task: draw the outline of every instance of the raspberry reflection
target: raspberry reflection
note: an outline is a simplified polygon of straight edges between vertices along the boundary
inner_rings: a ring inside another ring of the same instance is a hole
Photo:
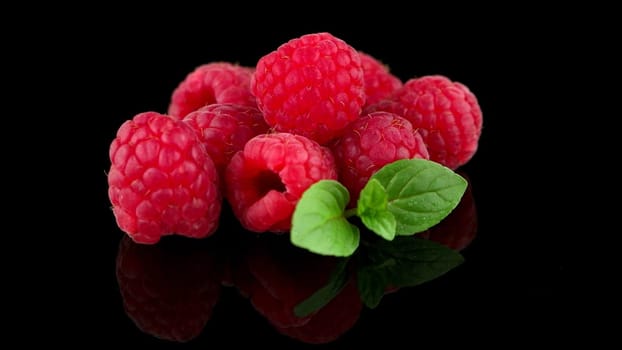
[[[257,235],[231,223],[235,219],[232,215],[215,235],[205,240],[192,240],[181,237],[169,237],[154,245],[136,244],[125,234],[121,241],[117,257],[116,273],[125,312],[141,331],[154,337],[175,342],[186,342],[197,338],[203,331],[208,321],[219,322],[211,316],[224,286],[236,289],[241,297],[233,300],[249,303],[278,333],[304,343],[316,344],[333,342],[349,332],[359,321],[363,307],[357,284],[357,263],[369,257],[361,255],[367,250],[359,249],[347,265],[347,281],[339,293],[323,307],[304,317],[298,317],[294,312],[295,307],[326,285],[339,259],[316,255],[292,246],[286,235]],[[477,235],[477,212],[470,182],[459,204],[445,220],[426,231],[413,236],[412,239],[429,239],[457,251],[465,249]],[[400,289],[390,284],[383,286],[385,294],[396,292]],[[225,233],[224,227],[233,228]]]
[[[418,234],[421,237],[437,242],[457,251],[461,251],[471,244],[477,233],[478,223],[476,205],[472,190],[471,182],[466,174],[461,171],[457,172],[467,180],[468,185],[460,202],[456,208],[443,220],[438,224],[426,231]]]
[[[276,237],[264,236],[253,244],[238,267],[236,284],[243,295],[248,296],[254,308],[261,314],[281,333],[306,343],[327,343],[335,340],[354,326],[359,318],[362,308],[362,304],[353,274],[351,274],[345,287],[324,307],[305,317],[297,317],[294,313],[295,307],[328,283],[330,275],[335,268],[338,259],[331,257],[317,255],[295,248],[288,242]]]
[[[117,257],[116,273],[125,312],[140,330],[157,338],[180,342],[186,342],[198,336],[211,316],[220,294],[221,268],[213,255],[207,250],[187,242],[165,242],[152,246],[134,243],[127,235],[121,241]]]

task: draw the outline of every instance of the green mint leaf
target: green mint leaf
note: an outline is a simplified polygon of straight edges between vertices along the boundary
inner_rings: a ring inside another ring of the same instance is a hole
[[[396,229],[396,220],[392,213],[388,211],[388,197],[384,188],[377,179],[370,179],[369,181],[361,191],[357,205],[357,214],[365,226],[387,240],[391,240],[395,237]]]
[[[311,186],[305,191],[297,204],[292,217],[292,226],[290,234],[290,240],[293,245],[306,249],[316,254],[346,257],[354,253],[359,244],[360,235],[358,227],[348,222],[344,215],[344,210],[349,200],[349,194],[346,188],[338,182],[333,180],[320,180]]]
[[[446,167],[432,161],[421,159],[404,159],[396,161],[385,166],[375,173],[371,178],[379,181],[386,191],[388,198],[387,208],[393,215],[396,220],[396,235],[411,235],[425,230],[437,224],[451,212],[458,204],[467,187],[467,181],[462,177]]]
[[[394,239],[396,232],[396,226],[397,222],[394,216],[391,212],[387,211],[377,212],[372,215],[367,215],[361,216],[361,220],[365,226],[385,239],[390,241]]]
[[[357,281],[360,295],[365,305],[371,308],[376,307],[385,293],[387,287],[412,287],[436,279],[461,264],[464,260],[460,254],[438,243],[423,239],[407,237],[397,237],[393,242],[379,240],[368,248],[367,264],[360,266],[357,273]]]
[[[326,305],[341,292],[349,280],[346,268],[348,259],[340,259],[332,273],[326,285],[318,290],[308,298],[298,304],[294,309],[294,314],[298,317],[305,317],[313,313]]]

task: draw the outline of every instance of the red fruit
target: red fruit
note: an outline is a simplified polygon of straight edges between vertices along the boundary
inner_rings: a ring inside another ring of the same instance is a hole
[[[256,136],[247,142],[243,151],[238,152],[232,159],[225,172],[226,188],[226,195],[235,215],[246,229],[257,232],[273,231],[282,232],[291,229],[291,219],[295,206],[305,190],[317,181],[324,179],[337,179],[337,173],[333,156],[328,149],[303,136],[286,133],[274,133]]]
[[[365,87],[363,69],[358,52],[342,40],[328,33],[316,33],[303,36],[289,41],[259,60],[251,82],[252,93],[256,96],[259,109],[263,112],[266,122],[277,131],[299,134],[323,144],[340,135],[347,124],[358,118],[365,101]]]
[[[164,115],[153,112],[145,112],[137,115],[131,120],[125,122],[119,129],[110,147],[109,155],[112,164],[108,174],[109,196],[118,226],[136,242],[150,244],[158,242],[163,235],[176,234],[196,238],[202,238],[211,235],[217,229],[221,207],[221,198],[218,175],[215,166],[192,129],[184,123]]]
[[[168,111],[169,115],[180,119],[184,117],[189,113],[194,111],[206,105],[217,103],[230,103],[256,107],[255,99],[250,90],[250,80],[254,70],[253,68],[241,66],[226,62],[212,62],[198,67],[185,78],[173,92]]]
[[[116,264],[116,274],[125,312],[140,330],[157,338],[180,342],[186,342],[198,336],[211,316],[220,294],[220,266],[214,257],[207,251],[186,246],[174,247],[164,245],[148,246],[133,243],[128,237],[124,237],[119,247]]]
[[[363,69],[365,85],[365,91],[366,99],[365,106],[369,106],[389,97],[389,96],[403,85],[399,78],[391,74],[388,67],[373,57],[365,53],[359,51],[361,62]]]
[[[242,150],[247,141],[256,135],[267,133],[269,128],[265,122],[260,111],[254,107],[231,104],[211,104],[191,113],[186,116],[183,120],[194,129],[214,163],[222,179],[226,167],[233,156],[236,152]]]
[[[430,154],[430,159],[454,170],[469,161],[476,152],[482,126],[482,112],[475,96],[467,87],[459,83],[450,81],[447,77],[435,75],[408,80],[402,88],[395,92],[391,99],[399,104],[397,109],[391,108],[386,111],[397,113],[410,121],[414,128],[418,129],[422,136]]]
[[[419,133],[414,129],[409,121],[395,114],[384,112],[375,112],[360,118],[349,125],[343,136],[336,141],[331,147],[339,170],[339,180],[349,191],[351,199],[350,204],[354,205],[362,189],[368,181],[372,174],[384,166],[396,160],[418,158],[429,159],[428,152]]]

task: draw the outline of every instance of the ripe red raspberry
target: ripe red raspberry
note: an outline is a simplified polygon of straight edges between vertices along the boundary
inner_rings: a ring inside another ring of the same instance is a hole
[[[184,117],[189,113],[209,104],[218,103],[231,103],[256,107],[255,97],[250,93],[250,80],[254,70],[253,68],[241,66],[226,62],[213,62],[198,67],[185,78],[173,92],[171,102],[167,113],[172,116],[180,119]]]
[[[234,213],[244,227],[251,231],[260,232],[270,231],[277,232],[288,231],[291,227],[291,217],[296,204],[306,189],[314,183],[322,179],[337,179],[337,174],[334,159],[330,150],[303,136],[286,133],[274,133],[256,136],[247,142],[243,150],[234,155],[227,168],[225,174],[227,199],[231,205]]]
[[[365,87],[363,70],[359,53],[345,42],[328,33],[317,33],[302,36],[283,44],[276,50],[262,57],[258,62],[251,83],[252,93],[256,96],[258,106],[263,113],[267,123],[277,131],[299,134],[323,144],[340,135],[347,124],[359,117],[365,101]]]
[[[120,128],[110,147],[111,168],[108,174],[109,196],[118,226],[136,242],[150,244],[157,243],[162,235],[175,234],[197,238],[202,238],[210,235],[217,229],[221,207],[221,195],[218,176],[215,166],[192,129],[184,123],[164,115],[153,112],[145,112],[137,115],[131,120],[125,122]]]
[[[116,261],[116,276],[126,314],[140,330],[157,338],[181,342],[186,342],[198,336],[211,317],[213,309],[219,298],[221,289],[220,282],[221,266],[213,254],[202,247],[186,245],[163,245],[147,246],[135,243],[126,236],[121,240]]]
[[[365,85],[365,91],[366,99],[365,106],[369,106],[389,97],[393,92],[402,87],[402,83],[400,79],[390,73],[388,66],[385,65],[374,57],[359,51],[360,56],[363,69]]]
[[[430,154],[430,159],[451,168],[455,169],[469,161],[476,152],[482,126],[482,112],[475,96],[467,87],[459,83],[450,81],[447,77],[435,75],[408,80],[402,88],[395,92],[391,99],[399,103],[398,110],[388,110],[406,118],[418,129],[422,136]]]
[[[230,160],[236,152],[242,150],[247,141],[256,135],[267,133],[269,128],[265,122],[261,113],[257,108],[247,106],[231,104],[212,104],[201,108],[187,115],[183,120],[194,129],[214,163],[222,179],[224,176],[224,171]]]
[[[350,205],[355,205],[360,192],[371,176],[374,173],[382,167],[396,160],[402,159],[421,158],[428,159],[429,155],[422,138],[409,121],[395,114],[384,112],[375,112],[359,118],[349,125],[343,136],[334,143],[331,148],[335,157],[339,172],[339,180],[349,190],[351,199]]]

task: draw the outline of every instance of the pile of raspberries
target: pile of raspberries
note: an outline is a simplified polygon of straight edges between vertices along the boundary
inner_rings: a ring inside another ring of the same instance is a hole
[[[325,32],[308,34],[290,40],[259,59],[255,67],[247,67],[227,62],[212,62],[195,68],[173,91],[167,114],[152,112],[141,113],[122,124],[110,146],[111,167],[108,173],[108,192],[117,225],[137,243],[154,244],[164,235],[176,234],[196,238],[208,237],[217,231],[223,201],[227,201],[238,220],[248,231],[284,233],[290,231],[292,214],[300,197],[309,186],[322,179],[338,180],[348,189],[351,197],[350,206],[355,206],[360,191],[372,174],[385,165],[399,159],[421,158],[432,160],[454,170],[469,161],[476,152],[482,127],[482,113],[476,97],[466,86],[439,75],[412,78],[404,83],[390,72],[387,66],[368,54],[358,51],[341,39]]]

